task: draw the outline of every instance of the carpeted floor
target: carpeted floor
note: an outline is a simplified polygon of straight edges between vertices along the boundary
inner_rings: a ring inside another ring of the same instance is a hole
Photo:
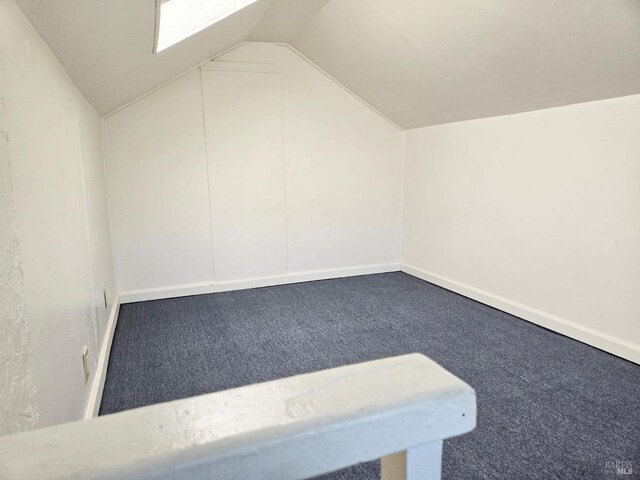
[[[636,365],[402,273],[391,273],[122,305],[115,334],[101,408],[102,415],[137,407],[333,367],[418,351],[435,360],[475,388],[478,396],[478,426],[472,433],[444,442],[443,479],[556,479],[627,478],[606,470],[607,462],[631,461],[635,479],[640,473],[640,366]],[[325,479],[378,479],[379,463],[372,462],[321,477]]]

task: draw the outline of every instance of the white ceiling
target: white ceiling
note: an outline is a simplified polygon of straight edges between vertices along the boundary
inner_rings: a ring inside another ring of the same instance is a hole
[[[285,42],[326,0],[261,0],[174,46],[154,56],[155,0],[19,0],[20,5],[80,89],[101,114],[106,114],[176,77],[182,73],[248,38],[254,30],[270,35],[276,30]],[[285,11],[289,15],[278,15],[274,19],[274,12]],[[294,14],[296,21],[289,19]]]
[[[104,115],[244,40],[288,42],[391,120],[406,128],[533,110],[542,108],[640,93],[640,0],[311,0],[262,0],[157,55],[152,54],[155,19],[155,0],[18,0],[85,96]]]
[[[294,46],[377,109],[405,128],[525,111],[592,100],[640,93],[640,0],[403,0],[335,0],[328,3],[293,42]]]

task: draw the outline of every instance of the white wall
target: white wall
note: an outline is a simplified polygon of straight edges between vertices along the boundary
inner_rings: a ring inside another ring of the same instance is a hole
[[[111,209],[119,291],[207,281],[211,279],[212,265],[208,196],[206,154],[203,121],[200,73],[195,71],[117,114],[105,120],[105,142],[110,190],[109,198]]]
[[[105,285],[112,296],[115,291],[105,193],[106,189],[102,152],[101,119],[83,97],[13,0],[0,0],[0,198],[0,218],[2,225],[0,252],[0,339],[0,435],[82,418],[88,401],[91,385],[85,385],[82,371],[81,350],[84,345],[89,346],[91,379],[95,376],[96,355],[105,333],[107,314],[101,294]]]
[[[406,271],[596,346],[639,362],[640,354],[640,95],[526,113],[423,128],[406,131],[405,153],[403,261]]]
[[[397,269],[400,258],[402,158],[402,133],[286,46],[250,42],[198,70],[192,72],[105,119],[105,138],[119,289],[129,300],[151,298],[213,290],[205,287],[261,279],[273,284],[306,275],[333,276],[351,273]]]

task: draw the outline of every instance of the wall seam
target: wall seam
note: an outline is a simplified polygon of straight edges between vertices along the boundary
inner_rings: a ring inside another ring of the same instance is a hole
[[[115,242],[111,208],[111,193],[109,175],[107,164],[106,132],[105,123],[105,118],[101,118],[102,150],[102,158],[103,170],[105,178],[105,186],[107,205],[107,214],[108,218],[112,260],[113,274],[114,288],[115,292],[113,292],[112,298],[119,294],[118,267]]]
[[[404,248],[405,226],[405,203],[406,199],[405,195],[406,165],[406,131],[402,131],[402,148],[401,153],[402,157],[401,166],[401,184],[400,193],[401,197],[400,220],[400,263],[404,262]]]
[[[93,361],[93,367],[95,367],[98,359],[97,355],[98,345],[99,327],[98,304],[94,304],[97,297],[97,289],[95,279],[96,268],[93,247],[93,241],[94,237],[91,231],[89,219],[89,206],[87,194],[87,188],[85,164],[85,156],[82,141],[82,135],[80,125],[80,112],[76,110],[76,126],[78,146],[80,157],[80,168],[82,183],[83,208],[84,212],[84,220],[86,231],[86,237],[88,260],[87,271],[89,278],[89,300],[90,314],[88,319],[89,323],[89,333],[93,351],[89,356]],[[90,384],[85,383],[85,388]],[[95,368],[90,369],[95,371]]]
[[[209,166],[209,152],[207,136],[207,130],[205,104],[204,84],[203,75],[203,70],[198,67],[200,71],[200,91],[201,95],[202,117],[204,138],[205,154],[205,162],[207,182],[208,203],[210,239],[211,259],[212,282],[215,282],[216,277],[215,272],[215,256],[213,228],[213,218],[210,171]]]
[[[289,263],[289,231],[288,222],[289,218],[288,199],[287,176],[286,153],[285,117],[284,110],[285,103],[284,98],[284,72],[282,66],[282,60],[279,49],[277,51],[277,59],[281,66],[280,79],[280,83],[281,93],[280,91],[281,109],[282,137],[282,149],[283,171],[284,190],[285,212],[285,249],[286,253],[285,257],[286,261],[286,272],[290,274]]]

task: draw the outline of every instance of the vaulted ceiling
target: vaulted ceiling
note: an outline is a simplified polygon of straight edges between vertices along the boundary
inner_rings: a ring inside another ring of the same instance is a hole
[[[243,40],[288,42],[380,112],[404,128],[408,128],[532,110],[568,104],[640,93],[640,0],[314,0],[262,0],[157,55],[152,54],[155,23],[155,0],[18,0],[27,14],[83,93],[101,114],[107,114]]]

